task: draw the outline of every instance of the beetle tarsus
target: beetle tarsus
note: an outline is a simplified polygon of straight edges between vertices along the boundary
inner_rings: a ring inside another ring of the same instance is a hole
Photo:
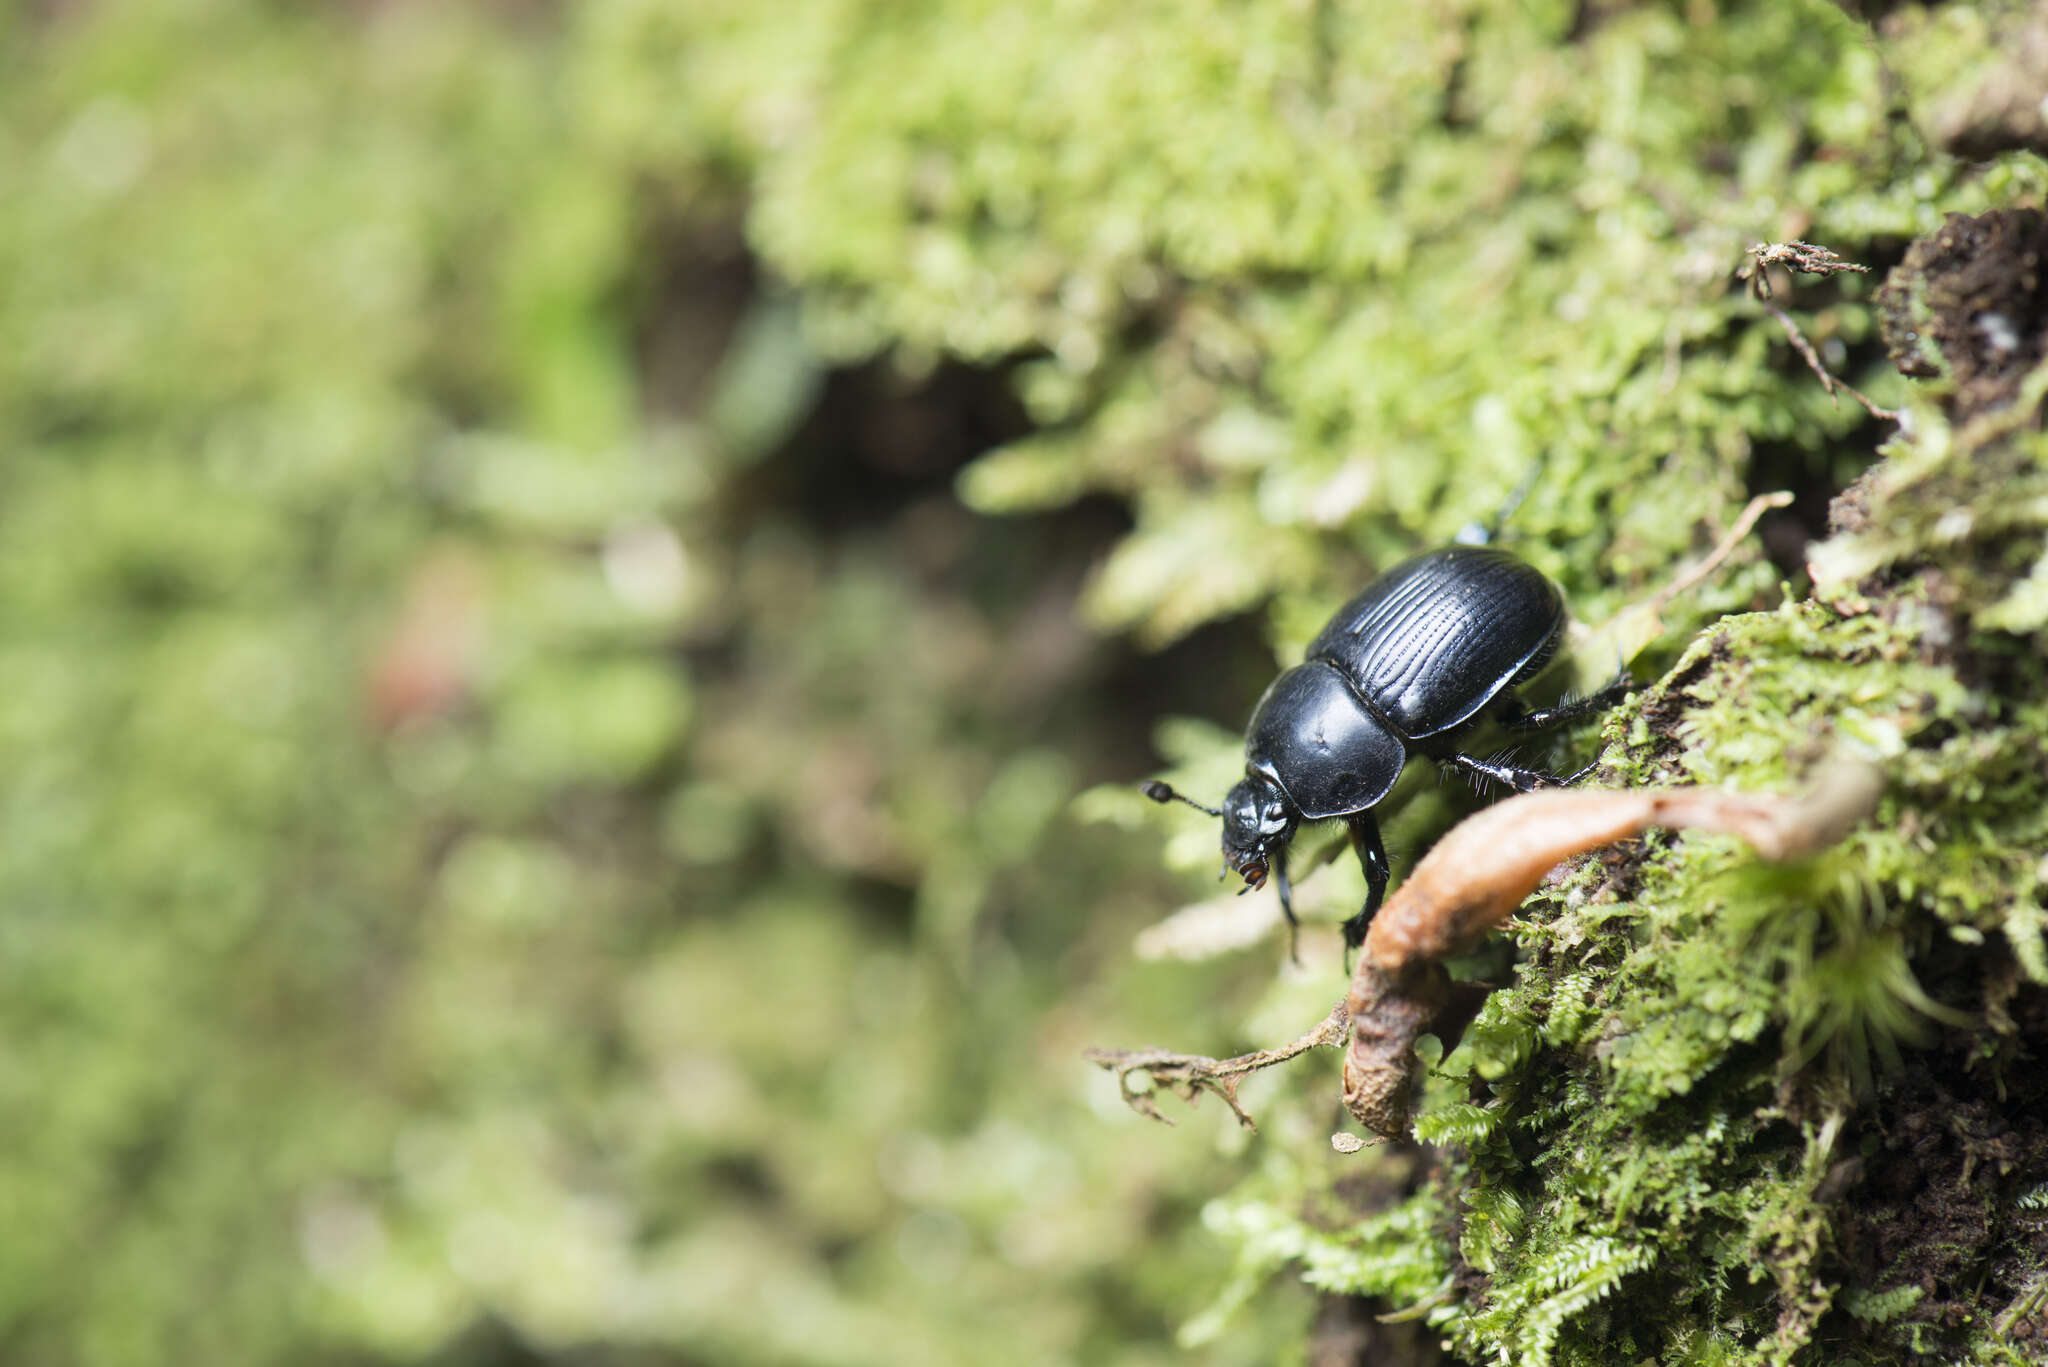
[[[1543,468],[1539,462],[1531,467],[1497,510],[1489,522],[1470,522],[1461,527],[1453,539],[1458,545],[1487,546],[1500,539],[1506,524],[1532,490]]]

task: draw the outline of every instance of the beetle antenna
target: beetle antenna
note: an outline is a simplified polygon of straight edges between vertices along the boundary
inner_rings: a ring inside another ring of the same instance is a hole
[[[1212,817],[1222,817],[1221,809],[1212,808],[1188,798],[1174,790],[1171,786],[1161,781],[1152,780],[1141,784],[1141,791],[1154,801],[1163,804],[1173,801],[1178,801],[1195,808]]]
[[[1543,465],[1540,460],[1531,466],[1494,516],[1491,526],[1492,538],[1498,539],[1506,524],[1529,495],[1543,471]]]
[[[1489,545],[1501,538],[1505,525],[1531,491],[1542,471],[1542,464],[1538,462],[1530,468],[1508,496],[1489,522],[1469,522],[1459,529],[1452,539],[1458,544],[1478,546]]]

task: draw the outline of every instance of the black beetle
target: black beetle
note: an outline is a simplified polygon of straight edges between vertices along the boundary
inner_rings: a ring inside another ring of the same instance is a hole
[[[1562,594],[1543,574],[1502,549],[1461,544],[1413,557],[1382,575],[1338,611],[1310,645],[1305,662],[1281,674],[1264,692],[1246,730],[1246,777],[1230,790],[1220,811],[1195,802],[1154,780],[1143,788],[1160,803],[1177,799],[1223,820],[1222,854],[1251,891],[1272,874],[1289,924],[1294,925],[1286,848],[1302,820],[1344,819],[1369,884],[1365,907],[1343,925],[1346,947],[1357,948],[1384,897],[1391,873],[1372,809],[1388,795],[1411,755],[1421,755],[1523,791],[1568,780],[1463,754],[1455,743],[1491,715],[1510,730],[1536,730],[1600,711],[1633,686],[1625,674],[1593,695],[1538,712],[1525,709],[1513,691],[1550,662],[1567,623]]]

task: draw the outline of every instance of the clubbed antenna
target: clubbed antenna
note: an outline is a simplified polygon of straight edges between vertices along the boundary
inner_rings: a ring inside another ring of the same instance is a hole
[[[1212,817],[1222,816],[1220,809],[1208,807],[1181,794],[1162,781],[1151,780],[1141,784],[1141,789],[1147,797],[1162,804],[1174,801],[1182,802]]]

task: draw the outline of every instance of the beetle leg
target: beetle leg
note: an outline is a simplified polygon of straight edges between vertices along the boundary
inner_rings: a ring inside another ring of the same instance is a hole
[[[1576,785],[1598,768],[1600,761],[1597,756],[1578,770],[1555,780],[1560,787],[1571,787]]]
[[[1363,910],[1342,925],[1346,949],[1355,949],[1363,942],[1367,927],[1383,902],[1391,871],[1376,822],[1369,813],[1360,813],[1347,820],[1350,837],[1368,882],[1368,896]]]
[[[1527,731],[1547,728],[1578,720],[1605,711],[1633,691],[1636,683],[1625,670],[1600,689],[1581,698],[1564,700],[1548,708],[1530,711],[1511,695],[1506,699],[1500,717],[1503,727],[1510,731]]]
[[[1543,787],[1562,786],[1562,781],[1555,776],[1538,770],[1484,760],[1460,752],[1449,755],[1443,762],[1457,767],[1472,775],[1507,785],[1519,792],[1530,792]]]
[[[1290,960],[1298,967],[1300,963],[1298,952],[1299,923],[1292,906],[1292,889],[1287,864],[1287,851],[1285,845],[1272,850],[1269,860],[1281,908],[1288,924]]]

